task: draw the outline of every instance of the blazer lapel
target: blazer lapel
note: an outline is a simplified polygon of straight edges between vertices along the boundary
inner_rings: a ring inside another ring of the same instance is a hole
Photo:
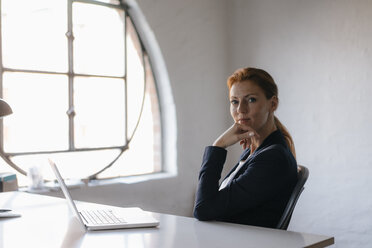
[[[241,155],[239,161],[229,172],[224,178],[223,180],[225,180],[228,176],[229,178],[230,174],[234,172],[239,165],[239,162],[242,160],[247,159],[245,162],[245,163],[246,164],[246,162],[249,162],[247,161],[251,159],[250,158],[248,159],[246,158],[249,156],[250,152],[250,148],[247,148]],[[243,167],[239,170],[242,171],[242,168],[246,166],[246,165],[243,165]]]

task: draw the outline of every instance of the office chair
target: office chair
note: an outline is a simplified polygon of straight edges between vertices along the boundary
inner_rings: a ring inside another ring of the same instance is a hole
[[[287,204],[282,216],[277,226],[277,229],[287,230],[290,221],[296,204],[299,198],[299,197],[304,189],[304,184],[305,184],[307,180],[309,175],[309,171],[305,166],[299,165],[298,165],[298,180],[294,189]]]

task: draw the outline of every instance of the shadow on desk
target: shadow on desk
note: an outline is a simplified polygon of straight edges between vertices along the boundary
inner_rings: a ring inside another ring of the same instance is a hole
[[[229,247],[232,245],[240,247],[257,247],[257,244],[260,244],[260,248],[271,247],[306,247],[307,243],[303,234],[275,229],[271,229],[230,223],[211,221],[210,222],[194,221],[194,228],[195,234],[198,243],[214,245],[214,247]],[[229,227],[229,235],[226,235],[226,228]],[[216,241],[217,236],[219,241],[217,244]],[[211,232],[215,235],[210,235]],[[223,239],[220,238],[222,235]]]
[[[82,228],[81,225],[75,217],[72,217],[69,222],[66,234],[64,236],[62,243],[60,247],[63,248],[81,247],[84,237],[86,233],[85,229]]]

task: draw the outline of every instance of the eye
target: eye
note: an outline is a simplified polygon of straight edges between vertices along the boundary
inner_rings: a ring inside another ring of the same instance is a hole
[[[251,96],[248,100],[249,103],[253,103],[257,101],[256,98],[252,97]]]
[[[232,100],[230,101],[231,105],[236,105],[240,103],[236,100]]]

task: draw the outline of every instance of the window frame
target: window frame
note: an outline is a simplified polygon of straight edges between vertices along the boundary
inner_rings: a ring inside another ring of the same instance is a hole
[[[122,9],[124,14],[125,34],[124,32],[125,48],[126,52],[127,28],[127,17],[131,20],[134,29],[141,45],[142,53],[142,61],[144,73],[144,85],[146,82],[146,65],[145,56],[148,57],[149,63],[155,83],[157,94],[160,115],[161,131],[162,170],[175,172],[175,168],[174,159],[176,155],[172,155],[173,159],[165,159],[166,150],[174,150],[174,141],[166,145],[169,149],[164,149],[165,144],[164,139],[170,132],[175,131],[175,124],[170,131],[164,132],[164,125],[165,119],[170,119],[174,118],[171,122],[175,122],[175,116],[173,100],[171,94],[168,76],[162,56],[155,40],[146,22],[143,21],[144,17],[135,1],[120,1],[120,5],[112,4],[91,0],[68,0],[68,30],[66,34],[68,42],[68,57],[69,63],[68,68],[68,72],[57,72],[33,70],[13,69],[3,67],[2,56],[0,56],[0,71],[1,75],[0,80],[0,96],[2,98],[3,72],[15,72],[38,73],[67,75],[69,82],[69,109],[67,112],[69,120],[69,150],[8,153],[4,153],[3,126],[3,121],[0,119],[0,156],[12,167],[25,176],[27,174],[24,170],[11,161],[11,157],[22,155],[29,155],[55,153],[69,152],[90,151],[106,149],[120,149],[119,155],[109,164],[99,171],[88,177],[90,179],[96,179],[98,174],[112,166],[121,155],[128,149],[128,145],[133,137],[140,121],[144,104],[145,94],[143,94],[141,110],[134,131],[130,137],[128,137],[128,126],[126,123],[125,132],[126,141],[124,146],[87,148],[78,148],[74,147],[74,125],[73,120],[74,116],[73,105],[73,79],[77,76],[89,76],[115,78],[117,77],[98,75],[73,73],[73,44],[72,23],[72,6],[74,2],[78,2],[92,4],[101,5],[107,7]],[[165,108],[173,114],[165,118],[163,111],[164,102],[160,93],[158,82],[163,82],[163,85],[167,85],[169,90],[165,93],[168,105],[170,100],[172,105]],[[119,77],[125,81],[125,94],[127,94],[126,86],[127,64],[125,60],[125,70],[124,77]],[[146,44],[150,47],[151,52],[147,53]],[[125,121],[127,124],[127,109],[125,110]],[[0,51],[2,51],[1,36],[0,32]],[[156,43],[150,45],[147,43],[151,40]],[[171,160],[174,166],[169,166]],[[143,29],[136,29],[139,25]],[[154,51],[159,54],[154,56]],[[127,54],[124,59],[127,60]],[[127,102],[124,107],[127,108]],[[145,41],[141,40],[145,37]],[[124,100],[127,101],[127,96]]]

